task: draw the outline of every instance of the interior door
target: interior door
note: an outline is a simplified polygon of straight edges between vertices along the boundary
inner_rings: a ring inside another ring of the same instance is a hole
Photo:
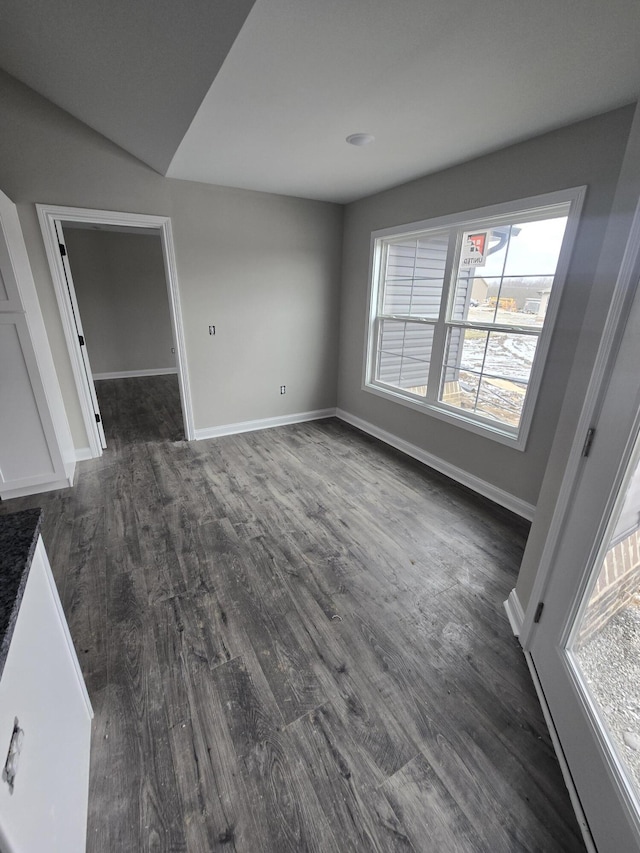
[[[78,338],[78,342],[82,358],[87,385],[89,391],[95,418],[101,448],[106,449],[106,441],[90,363],[78,305],[62,227],[60,222],[56,221],[55,226],[63,264],[67,288],[72,308],[74,321]]]
[[[528,647],[598,853],[633,853],[640,850],[640,399],[640,294],[637,287],[611,372],[603,388],[592,446],[582,466],[571,508],[559,542],[540,620]]]

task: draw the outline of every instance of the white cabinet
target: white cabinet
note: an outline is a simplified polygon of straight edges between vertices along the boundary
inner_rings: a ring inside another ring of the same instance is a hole
[[[0,849],[5,853],[83,853],[86,841],[90,737],[92,711],[44,547],[39,536],[0,681],[0,764],[4,765],[15,726],[23,732],[12,791],[6,778],[0,778]]]
[[[0,192],[0,498],[5,499],[72,485],[75,467],[75,453],[31,272],[16,208],[7,196]]]

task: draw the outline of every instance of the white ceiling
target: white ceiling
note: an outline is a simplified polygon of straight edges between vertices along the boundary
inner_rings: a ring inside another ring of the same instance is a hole
[[[255,0],[109,0],[105,2],[85,0],[0,0],[0,67],[161,173],[165,172],[176,149],[216,75]]]
[[[537,0],[530,2],[504,0],[276,0],[234,0],[128,0],[99,5],[80,0],[3,0],[0,12],[0,66],[169,177],[334,201],[346,202],[637,99],[640,93],[640,1],[631,0]],[[346,145],[345,136],[360,131],[375,134],[376,142],[362,149]]]

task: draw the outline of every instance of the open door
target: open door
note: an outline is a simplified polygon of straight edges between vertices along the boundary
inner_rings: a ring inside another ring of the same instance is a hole
[[[593,425],[592,443],[583,464],[544,597],[544,607],[528,648],[596,849],[601,853],[633,853],[640,850],[640,291],[637,287],[617,354],[601,392],[599,413]]]
[[[92,373],[78,305],[62,227],[60,222],[56,221],[55,226],[68,294],[72,310],[72,315],[81,356],[84,373],[96,423],[96,428],[99,438],[99,442],[102,449],[106,449],[106,440]]]

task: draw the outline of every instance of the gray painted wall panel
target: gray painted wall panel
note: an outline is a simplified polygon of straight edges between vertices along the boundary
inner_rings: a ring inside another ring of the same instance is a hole
[[[175,368],[176,362],[171,350],[173,344],[166,282],[160,236],[72,228],[65,225],[64,232],[88,352],[94,374],[151,369]]]
[[[76,448],[86,447],[87,441],[35,208],[35,202],[170,216],[172,220],[196,429],[333,407],[336,403],[339,292],[342,237],[342,206],[164,178],[4,73],[0,71],[0,106],[4,118],[0,144],[0,185],[17,205]],[[215,338],[208,335],[208,324],[218,327]],[[287,395],[279,395],[280,384],[287,385]]]
[[[543,477],[548,472],[517,592],[525,605],[553,508],[615,278],[610,275],[592,285],[633,112],[631,106],[546,135],[348,206],[345,210],[338,405],[525,500],[536,502]],[[343,236],[343,211],[339,206],[165,179],[0,71],[0,102],[4,119],[0,143],[0,185],[17,204],[76,447],[87,444],[34,204],[41,202],[172,216],[185,321],[186,343],[198,428],[336,405],[340,256]],[[587,200],[538,407],[525,454],[361,391],[370,240],[372,230],[582,184],[588,184]],[[207,323],[216,323],[221,334],[214,342],[207,336]],[[284,382],[289,388],[286,396],[271,392]],[[580,352],[569,379],[579,334]],[[593,301],[583,328],[585,309],[590,293]]]
[[[339,377],[338,403],[341,408],[415,445],[528,502],[535,504],[548,460],[586,306],[589,295],[629,131],[634,108],[628,107],[582,122],[348,205],[345,214],[341,324],[341,355]],[[583,184],[589,185],[576,245],[526,451],[522,452],[361,390],[367,304],[370,236],[373,231]],[[613,282],[601,283],[610,292]],[[584,356],[594,358],[594,348]]]

